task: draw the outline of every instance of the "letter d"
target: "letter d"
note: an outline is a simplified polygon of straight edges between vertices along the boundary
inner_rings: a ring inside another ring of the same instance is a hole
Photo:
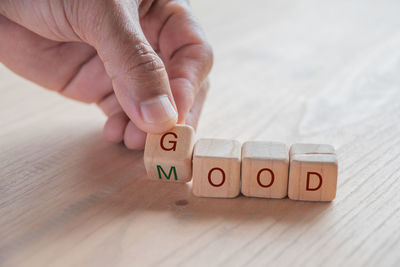
[[[316,191],[321,188],[322,184],[322,177],[319,173],[313,172],[307,172],[307,179],[306,190],[309,191]],[[319,181],[318,186],[312,188],[311,186],[310,188],[310,181],[311,175],[314,175],[318,177]]]

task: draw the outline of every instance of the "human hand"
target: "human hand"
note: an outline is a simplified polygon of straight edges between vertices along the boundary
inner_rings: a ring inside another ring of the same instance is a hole
[[[177,123],[186,123],[195,127],[208,89],[208,75],[212,65],[212,52],[198,23],[192,13],[187,1],[157,0],[111,0],[107,1],[89,0],[49,0],[45,1],[17,0],[1,0],[0,5],[0,61],[14,72],[44,87],[58,92],[65,96],[84,102],[97,104],[108,117],[104,127],[104,134],[107,139],[114,142],[123,141],[128,148],[141,150],[144,146],[146,133],[158,133],[167,130]]]

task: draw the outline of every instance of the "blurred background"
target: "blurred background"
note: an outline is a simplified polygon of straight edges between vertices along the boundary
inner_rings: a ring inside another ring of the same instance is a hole
[[[400,20],[398,15],[400,1],[319,1],[315,0],[291,1],[256,1],[203,1],[191,1],[205,28],[215,53],[215,64],[212,73],[212,84],[209,99],[218,98],[220,103],[208,101],[204,113],[203,120],[217,125],[220,121],[224,121],[224,129],[214,127],[215,131],[204,133],[200,124],[200,135],[205,135],[226,137],[230,133],[243,139],[252,137],[286,139],[286,141],[295,141],[302,138],[317,141],[317,132],[326,131],[321,141],[329,142],[329,134],[337,135],[356,134],[354,127],[361,123],[365,126],[369,125],[371,116],[381,116],[386,118],[383,113],[391,114],[400,107],[391,99],[400,97]],[[256,110],[268,110],[263,118]],[[243,113],[247,114],[245,120],[237,120]],[[242,127],[243,131],[238,132],[238,124]],[[248,132],[247,128],[253,128],[253,132]]]

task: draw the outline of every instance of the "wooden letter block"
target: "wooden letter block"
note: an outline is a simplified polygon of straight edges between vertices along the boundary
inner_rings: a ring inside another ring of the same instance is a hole
[[[241,154],[241,146],[239,142],[234,140],[210,139],[200,139],[195,145],[193,157],[193,194],[200,197],[208,197],[233,198],[239,195],[240,191],[240,176]]]
[[[282,143],[269,142],[251,141],[243,144],[242,151],[242,180],[241,191],[243,195],[250,197],[277,198],[283,198],[287,196],[288,188],[289,154],[288,147]]]
[[[144,161],[146,170],[149,178],[164,181],[185,183],[190,181],[192,176],[192,155],[195,137],[195,133],[192,127],[185,125],[177,125],[177,126],[162,134],[148,134],[147,136],[144,154]]]
[[[288,194],[290,199],[297,200],[320,201],[332,201],[336,195],[338,168],[337,158],[333,147],[329,145],[307,144],[293,144],[290,151],[290,159],[289,182]]]

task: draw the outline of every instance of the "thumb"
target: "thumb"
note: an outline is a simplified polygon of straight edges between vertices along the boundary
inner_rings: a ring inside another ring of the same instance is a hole
[[[146,132],[157,133],[165,131],[175,126],[178,117],[174,100],[170,88],[168,76],[164,64],[157,54],[150,45],[142,31],[139,21],[138,9],[133,0],[129,6],[112,6],[112,12],[106,11],[102,20],[101,25],[94,27],[99,29],[90,39],[92,44],[96,49],[105,66],[106,71],[112,80],[114,91],[120,104],[125,112],[138,128]]]

